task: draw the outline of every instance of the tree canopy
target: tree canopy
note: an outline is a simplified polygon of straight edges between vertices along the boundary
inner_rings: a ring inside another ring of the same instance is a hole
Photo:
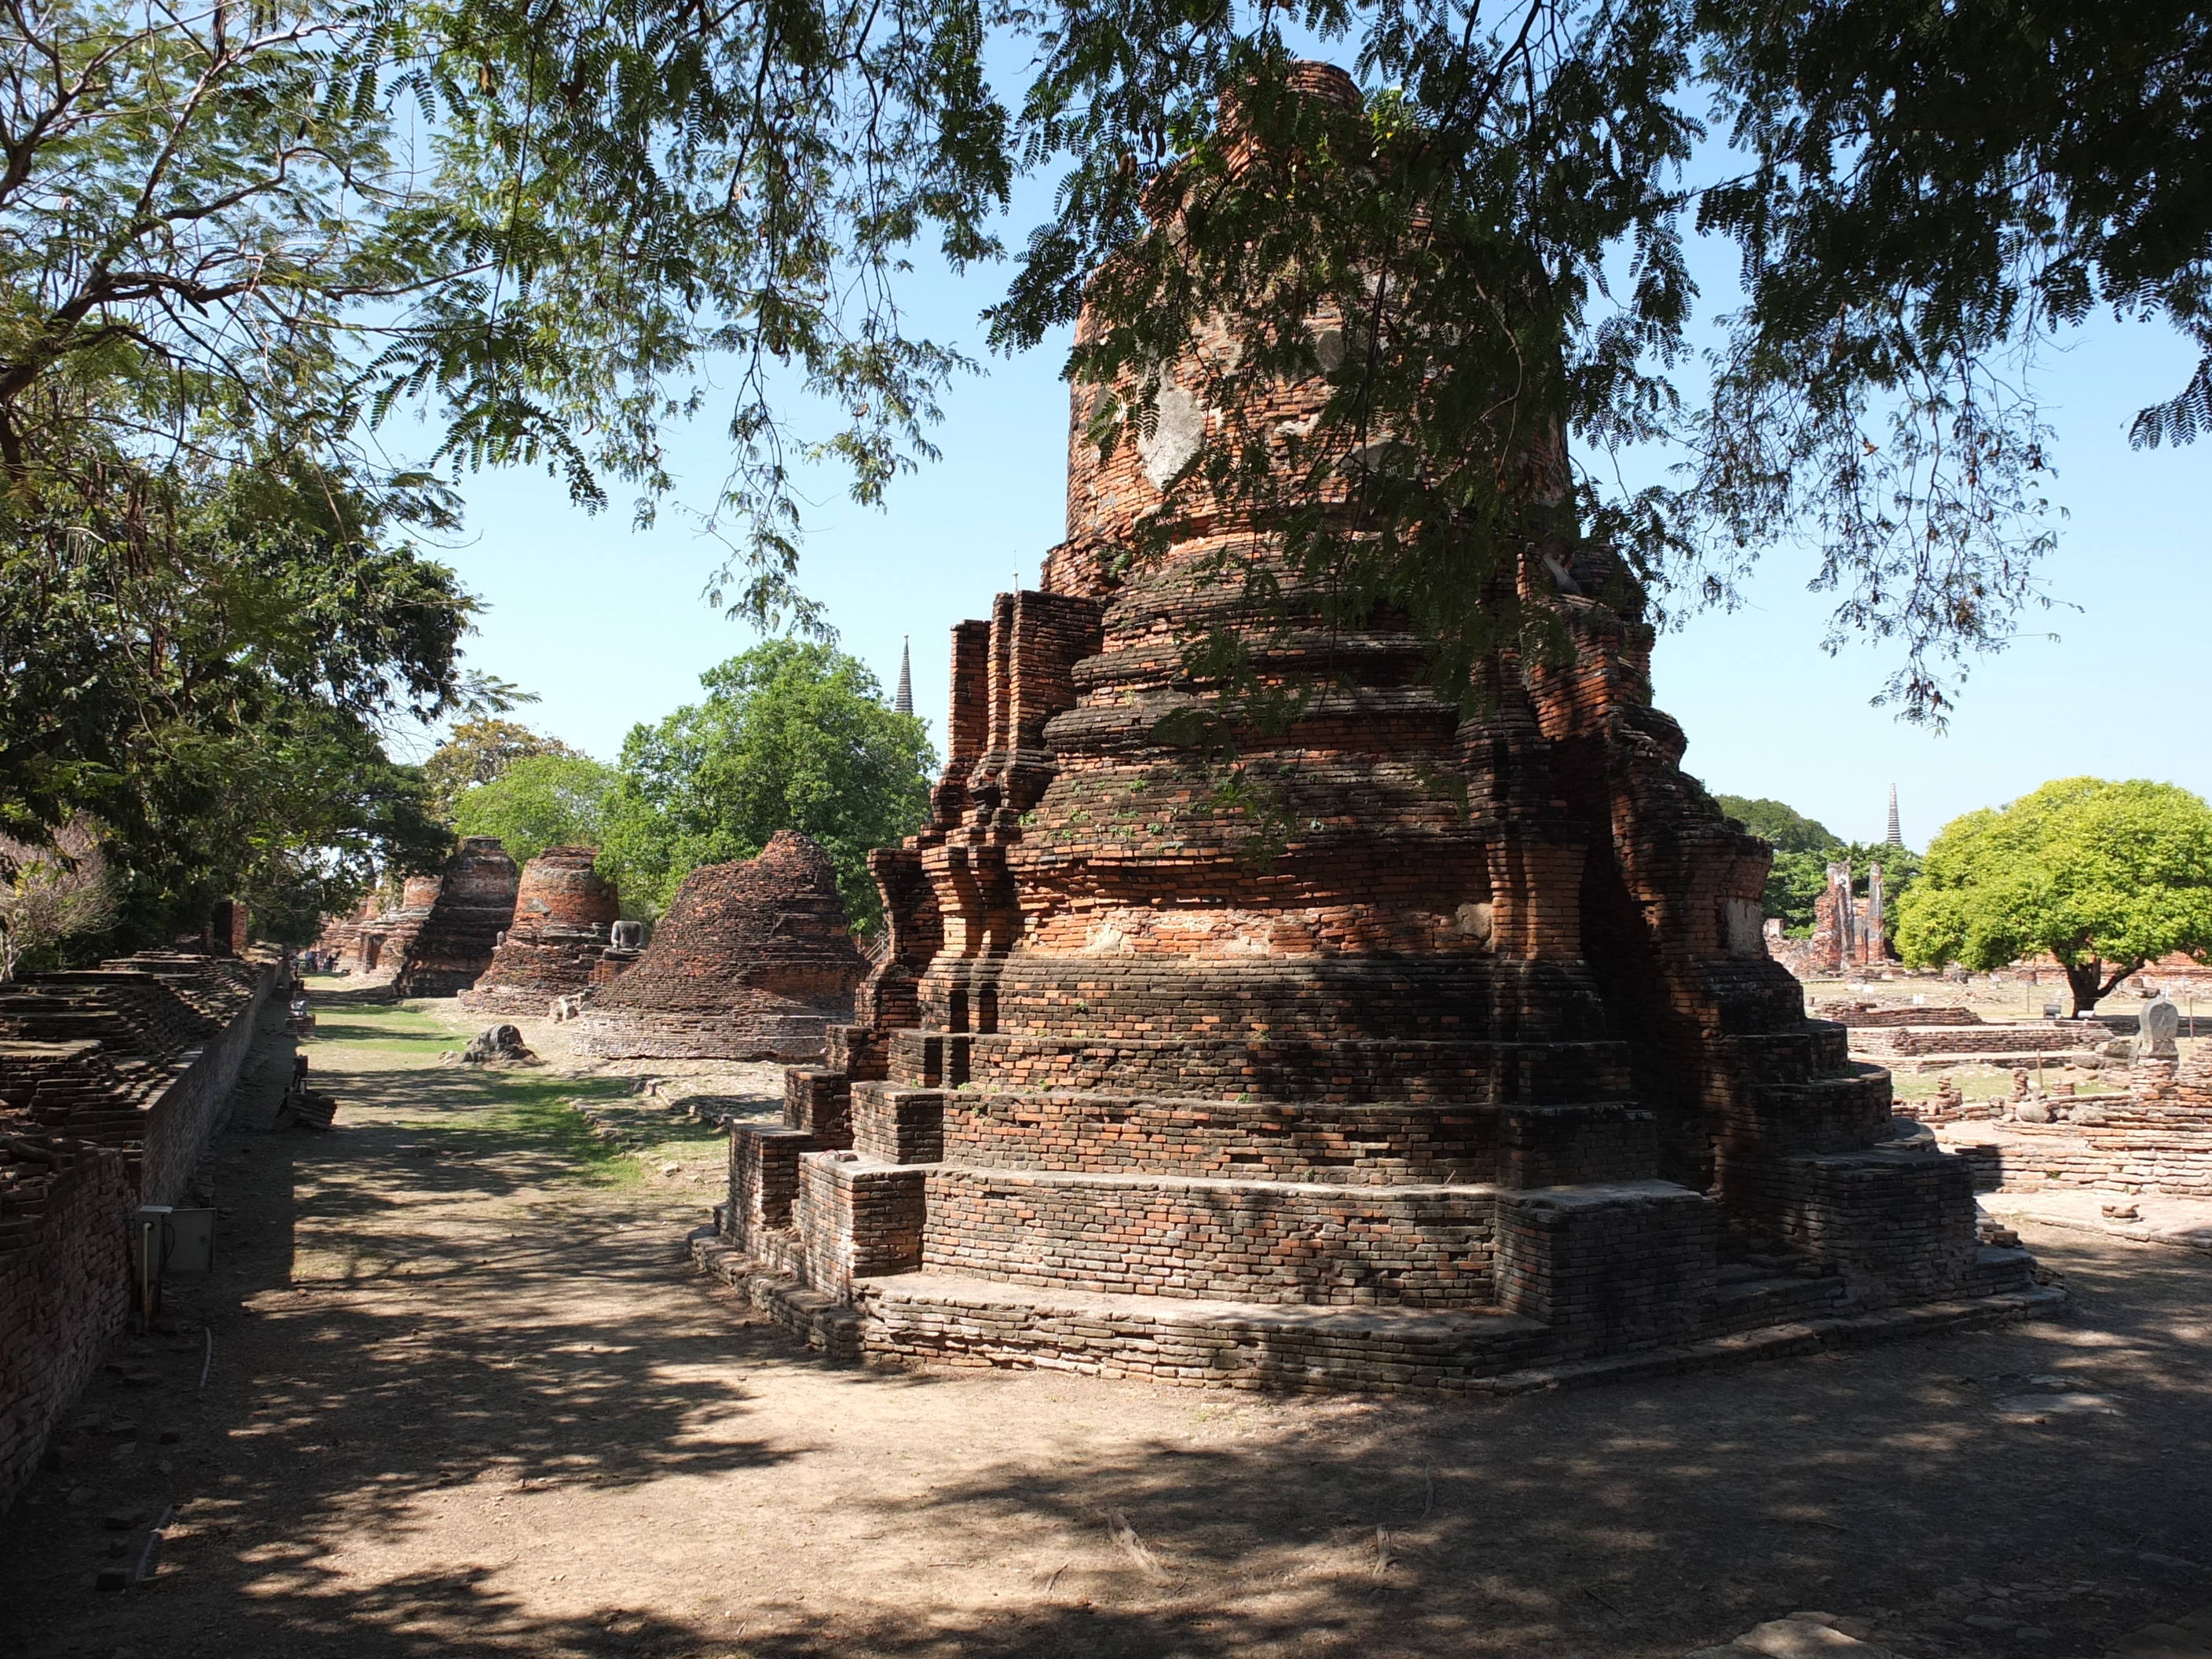
[[[517,722],[488,714],[459,722],[422,767],[425,784],[442,809],[450,815],[465,792],[494,782],[520,762],[539,757],[581,759],[586,757],[556,738],[545,737]],[[463,833],[491,833],[495,831],[464,830]]]
[[[2190,792],[2169,784],[2077,777],[2053,781],[2002,807],[1970,813],[1945,826],[1928,850],[1924,876],[1902,902],[1896,938],[1906,962],[1930,966],[1953,961],[1984,971],[2046,951],[2066,970],[2076,1013],[2088,1012],[2116,984],[2148,963],[2176,951],[2202,957],[2212,951],[2212,807]]]
[[[1825,854],[1844,843],[1821,823],[1801,814],[1781,801],[1766,798],[1753,799],[1718,793],[1713,799],[1724,812],[1773,844],[1778,853]]]
[[[453,825],[459,835],[496,836],[517,864],[525,864],[550,846],[600,847],[605,835],[605,799],[618,784],[618,774],[611,767],[556,744],[556,751],[534,753],[507,764],[489,780],[464,791],[453,804]]]
[[[1173,486],[1147,538],[1211,494],[1275,526],[1280,558],[1243,568],[1255,601],[1300,583],[1348,620],[1384,609],[1412,620],[1440,689],[1468,698],[1487,652],[1553,644],[1510,579],[1533,535],[1603,543],[1662,607],[1726,603],[1763,549],[1809,538],[1836,631],[1892,641],[1901,707],[1941,720],[1969,657],[2010,638],[2052,532],[2033,360],[2040,343],[2100,308],[2171,322],[2203,361],[2145,392],[2138,442],[2186,442],[2212,419],[2212,18],[2185,0],[1751,6],[1746,0],[1426,0],[1386,7],[981,6],[969,0],[855,9],[805,0],[703,9],[646,0],[274,0],[246,10],[58,0],[0,18],[0,832],[33,842],[89,814],[152,917],[249,874],[220,835],[255,787],[238,757],[312,739],[360,812],[327,830],[410,859],[420,791],[381,748],[386,720],[495,711],[502,691],[460,671],[470,599],[417,543],[455,526],[457,477],[480,465],[543,465],[591,508],[626,487],[643,520],[675,491],[668,429],[710,410],[727,423],[730,470],[693,507],[726,553],[712,592],[754,620],[822,623],[798,584],[799,459],[840,463],[862,502],[927,458],[941,390],[969,360],[912,330],[900,299],[910,261],[985,262],[1018,173],[1058,175],[989,322],[996,346],[1026,347],[1091,306],[1068,371],[1097,390],[1088,436],[1108,447],[1154,430],[1160,368],[1224,314],[1239,337],[1204,391],[1226,418]],[[1282,377],[1317,375],[1333,396],[1313,430],[1286,435],[1241,420]],[[1742,303],[1707,319],[1682,252],[1695,230],[1741,253]],[[1366,91],[1352,105],[1289,96],[1297,50],[1353,63]],[[324,856],[270,819],[254,856],[305,881]],[[1669,483],[1629,488],[1615,463],[1647,447],[1682,464]],[[1249,671],[1205,639],[1186,643],[1218,678]],[[1693,348],[1711,319],[1724,342],[1710,364]],[[1345,510],[1300,514],[1320,483]]]
[[[891,710],[868,668],[834,647],[817,642],[778,640],[762,644],[702,676],[706,701],[680,708],[655,726],[635,726],[623,746],[620,782],[605,802],[605,833],[599,867],[616,880],[625,903],[660,911],[684,877],[698,866],[757,856],[779,829],[802,830],[822,845],[837,871],[841,896],[855,926],[869,929],[880,915],[880,901],[865,863],[869,849],[892,845],[920,827],[928,811],[928,775],[937,763],[921,720]]]
[[[1342,312],[1353,348],[1326,372],[1341,394],[1298,453],[1311,465],[1387,434],[1396,458],[1369,475],[1350,528],[1291,527],[1295,553],[1355,605],[1398,607],[1432,639],[1439,681],[1460,690],[1471,654],[1520,624],[1480,577],[1525,538],[1532,434],[1565,433],[1576,533],[1607,541],[1674,603],[1727,602],[1753,554],[1809,534],[1838,628],[1900,643],[1893,692],[1910,712],[1941,716],[1959,652],[2002,645],[2050,533],[2032,361],[2037,343],[2100,307],[2163,319],[2212,349],[2212,203],[2201,181],[2212,106],[2212,21],[2185,0],[1924,5],[1874,0],[1778,9],[1739,0],[1429,0],[1389,7],[1161,9],[1142,0],[1079,6],[744,4],[706,10],[641,0],[285,0],[251,13],[73,1],[13,12],[0,28],[7,167],[0,171],[0,454],[19,513],[57,520],[143,487],[276,460],[345,475],[397,524],[440,511],[426,468],[544,465],[592,507],[627,484],[645,518],[673,489],[665,429],[711,407],[727,422],[731,471],[696,509],[729,550],[720,593],[750,615],[817,620],[796,588],[799,456],[840,460],[863,501],[931,452],[939,392],[969,360],[908,327],[899,287],[909,260],[987,261],[1018,173],[1059,175],[991,323],[999,346],[1033,344],[1090,298],[1099,323],[1070,367],[1110,393],[1097,436],[1150,422],[1154,373],[1225,300],[1250,317],[1242,384],[1320,371],[1305,325],[1316,309]],[[1681,256],[1692,228],[1740,249],[1744,292],[1709,375],[1693,351],[1699,296]],[[2212,412],[2212,354],[2147,394],[2141,441],[2186,441]],[[1284,99],[1293,48],[1339,54],[1370,89],[1357,110]],[[1654,442],[1686,462],[1675,484],[1631,491],[1613,482],[1620,452]],[[1219,483],[1250,469],[1233,429],[1194,470]],[[997,88],[985,60],[1023,66]]]

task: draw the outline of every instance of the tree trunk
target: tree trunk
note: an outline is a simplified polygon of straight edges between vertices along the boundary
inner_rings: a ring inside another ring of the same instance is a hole
[[[2074,1003],[2073,1018],[2084,1018],[2092,1013],[2098,1002],[2120,982],[2146,965],[2141,957],[2115,966],[2108,976],[2100,977],[2105,965],[2100,959],[2093,957],[2078,963],[2061,963],[2069,980]]]
[[[2102,962],[2094,957],[2078,963],[2062,963],[2067,976],[2074,1004],[2072,1013],[2073,1018],[2084,1018],[2092,1012],[2103,993],[2110,986],[2100,987]]]

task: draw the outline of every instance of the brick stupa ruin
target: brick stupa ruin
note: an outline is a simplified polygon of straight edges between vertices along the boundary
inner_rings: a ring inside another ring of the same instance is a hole
[[[1527,602],[1552,608],[1572,647],[1565,662],[1492,656],[1477,716],[1429,689],[1419,640],[1389,616],[1351,635],[1261,623],[1205,561],[1233,538],[1264,548],[1258,528],[1218,514],[1156,559],[1116,558],[1214,415],[1187,363],[1174,366],[1157,432],[1103,459],[1086,434],[1090,389],[1073,393],[1067,540],[1047,556],[1042,589],[998,595],[989,617],[954,629],[949,759],[923,831],[871,859],[888,910],[889,943],[821,1066],[790,1070],[783,1126],[738,1126],[720,1241],[700,1250],[787,1327],[836,1352],[979,1364],[1073,1366],[1203,1384],[1463,1390],[1514,1386],[1572,1367],[1674,1365],[2018,1312],[2048,1301],[2024,1252],[1982,1245],[1967,1166],[1893,1127],[1888,1074],[1847,1060],[1844,1028],[1805,1018],[1801,986],[1765,952],[1759,900],[1772,849],[1734,825],[1680,766],[1684,735],[1650,700],[1650,625],[1592,596],[1604,554],[1565,548],[1565,579],[1532,552],[1519,579]],[[1214,769],[1155,733],[1169,709],[1218,696],[1184,675],[1177,641],[1211,619],[1242,627],[1264,670],[1287,678],[1328,661],[1340,672],[1278,736],[1243,733],[1242,759],[1282,793],[1293,838],[1271,861],[1248,857],[1246,824],[1211,810]],[[1285,423],[1319,410],[1325,386],[1279,388]],[[1358,97],[1341,71],[1316,64],[1302,78],[1320,95]]]
[[[519,882],[518,868],[495,836],[465,836],[441,871],[434,897],[405,946],[392,986],[403,997],[450,997],[472,987],[489,965],[500,938],[514,920]]]
[[[575,1030],[575,1052],[605,1058],[814,1060],[821,1057],[828,1029],[851,1018],[854,994],[869,966],[854,943],[829,857],[809,836],[787,830],[777,833],[756,859],[702,867],[685,878],[643,953],[625,974],[599,992]]]
[[[595,871],[596,849],[586,847],[551,847],[531,860],[522,869],[509,927],[480,979],[458,998],[462,1006],[474,1012],[544,1015],[553,1000],[589,994],[608,948],[619,908],[616,887]]]
[[[415,939],[428,918],[439,894],[441,878],[418,874],[404,877],[397,902],[380,905],[374,897],[365,898],[356,916],[343,930],[334,930],[327,936],[343,942],[340,965],[352,978],[370,984],[389,984],[398,975]]]

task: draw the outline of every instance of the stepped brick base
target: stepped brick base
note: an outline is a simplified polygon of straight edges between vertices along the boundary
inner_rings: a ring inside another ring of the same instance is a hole
[[[1589,1359],[1553,1358],[1545,1326],[1512,1315],[1315,1308],[1027,1290],[991,1281],[920,1273],[854,1282],[851,1305],[807,1288],[794,1273],[749,1256],[703,1230],[688,1241],[696,1264],[741,1292],[792,1338],[834,1361],[1062,1370],[1193,1386],[1252,1390],[1436,1393],[1498,1396],[1681,1373],[1857,1346],[2047,1314],[2063,1303],[2063,1291],[2025,1282],[2023,1252],[1986,1250],[1977,1275],[1993,1288],[1943,1301],[1870,1313],[1837,1311],[1832,1281],[1785,1316],[1722,1326],[1714,1334]]]

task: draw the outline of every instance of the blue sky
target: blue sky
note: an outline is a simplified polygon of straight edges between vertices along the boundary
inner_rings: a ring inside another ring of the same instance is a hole
[[[1907,840],[1919,846],[1948,818],[2071,774],[2164,779],[2212,796],[2212,749],[2199,725],[2212,711],[2205,577],[2212,564],[2212,443],[2146,453],[2128,448],[2125,429],[2136,407],[2179,389],[2194,357],[2169,330],[2102,320],[2058,340],[2039,384],[2057,437],[2055,499],[2069,510],[2043,580],[2055,608],[2024,617],[2022,637],[1974,670],[1948,732],[1921,731],[1869,704],[1896,661],[1885,647],[1856,647],[1832,659],[1820,647],[1829,600],[1805,591],[1810,553],[1772,553],[1735,614],[1705,616],[1661,640],[1654,659],[1657,700],[1689,733],[1686,766],[1717,791],[1783,799],[1847,838],[1879,838],[1890,783],[1898,785]],[[486,604],[470,663],[540,695],[516,718],[611,761],[627,730],[696,698],[698,675],[757,637],[701,598],[717,553],[672,511],[652,532],[634,533],[622,508],[588,517],[544,475],[514,472],[465,478],[471,532],[443,554]],[[1064,534],[1066,391],[1059,378],[1064,339],[954,386],[945,400],[940,461],[893,485],[885,512],[856,507],[829,474],[814,483],[800,583],[824,605],[844,646],[892,684],[902,639],[912,636],[916,707],[940,732],[946,695],[947,633],[1014,580],[1034,586],[1042,554]],[[1000,295],[1003,270],[918,273],[908,296],[915,328],[983,357],[980,310]],[[704,418],[672,445],[686,498],[707,498],[724,472],[720,419]]]

